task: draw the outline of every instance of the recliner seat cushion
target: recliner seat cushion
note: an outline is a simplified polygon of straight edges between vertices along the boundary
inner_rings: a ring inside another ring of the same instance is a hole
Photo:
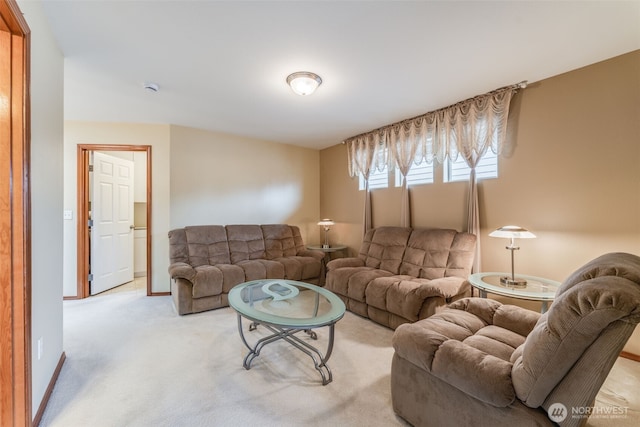
[[[470,395],[494,406],[504,407],[511,404],[516,396],[511,379],[512,364],[509,360],[515,349],[523,344],[526,337],[510,329],[505,320],[513,317],[515,311],[522,313],[527,324],[531,323],[526,310],[517,307],[504,305],[497,301],[485,299],[463,299],[453,303],[440,313],[415,323],[402,325],[397,328],[393,338],[393,345],[398,355]],[[495,324],[496,320],[507,328]]]
[[[263,259],[258,259],[256,260],[249,260],[241,261],[235,264],[244,270],[245,277],[245,281],[249,281],[263,279],[273,279],[284,278],[284,266],[280,263],[276,261]]]

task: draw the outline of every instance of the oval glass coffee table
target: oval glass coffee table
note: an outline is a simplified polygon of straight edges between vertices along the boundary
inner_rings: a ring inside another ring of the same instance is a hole
[[[478,289],[481,297],[486,298],[486,292],[519,299],[538,301],[542,302],[541,313],[547,312],[549,302],[554,300],[556,292],[561,284],[559,282],[543,278],[525,275],[517,275],[517,278],[526,280],[526,286],[509,286],[501,283],[501,277],[509,276],[509,273],[489,272],[477,273],[470,275],[468,279],[472,286]]]
[[[244,345],[250,350],[243,362],[244,369],[249,370],[253,361],[265,345],[281,340],[286,341],[312,358],[316,369],[322,375],[322,385],[332,382],[332,374],[327,364],[333,349],[335,323],[343,317],[345,312],[345,305],[339,297],[326,289],[306,283],[281,279],[266,279],[242,283],[231,289],[228,296],[230,306],[237,312],[239,333]],[[327,348],[324,355],[318,349],[295,335],[300,332],[308,334],[311,339],[317,339],[317,334],[313,329],[329,326],[329,334]],[[251,346],[245,336],[242,325],[242,317],[250,320],[249,331],[254,331],[260,324],[273,334],[261,338]]]

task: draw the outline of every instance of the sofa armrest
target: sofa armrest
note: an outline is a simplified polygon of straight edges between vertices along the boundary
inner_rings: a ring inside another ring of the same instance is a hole
[[[470,288],[470,284],[464,278],[453,276],[429,280],[427,279],[418,279],[416,280],[420,285],[416,292],[423,300],[435,296],[440,296],[446,299],[451,298],[464,292],[465,290]]]
[[[456,301],[448,306],[452,309],[463,310],[475,315],[483,320],[487,323],[506,329],[526,337],[533,330],[541,315],[540,313],[520,307],[512,305],[502,304],[494,300],[482,298],[467,298]]]
[[[332,260],[327,263],[327,271],[338,269],[336,268],[351,267],[361,267],[365,265],[364,260],[357,258],[353,257],[351,258],[339,258]]]
[[[434,356],[431,373],[435,376],[471,396],[486,403],[498,407],[506,407],[514,401],[516,396],[511,378],[512,364],[459,341],[453,340],[448,340],[441,344]]]
[[[171,278],[173,279],[182,278],[187,280],[191,282],[195,279],[196,273],[195,269],[190,265],[186,263],[182,262],[177,262],[170,265],[168,270]]]

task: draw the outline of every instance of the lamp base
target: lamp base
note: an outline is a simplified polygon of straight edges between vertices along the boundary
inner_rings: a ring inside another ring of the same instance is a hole
[[[500,283],[505,286],[510,287],[516,287],[520,288],[522,287],[526,287],[527,283],[527,281],[523,279],[517,278],[513,279],[509,277],[503,275],[500,279]]]
[[[322,247],[324,249],[329,249],[330,247],[330,245],[328,244],[323,244]]]

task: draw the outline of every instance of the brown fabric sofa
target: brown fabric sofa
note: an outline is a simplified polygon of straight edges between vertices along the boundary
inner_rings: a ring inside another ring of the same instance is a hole
[[[365,234],[358,257],[336,259],[327,263],[326,287],[343,299],[348,310],[394,329],[403,323],[416,321],[430,316],[451,302],[470,295],[470,285],[467,281],[473,263],[476,240],[475,235],[448,229],[416,229],[401,227],[379,227],[370,230]]]
[[[286,279],[303,281],[308,283],[319,284],[324,280],[323,252],[307,250],[304,244],[298,226],[282,224],[265,225],[212,225],[190,226],[169,231],[170,251],[170,260],[169,273],[172,280],[171,291],[177,311],[180,315],[198,312],[228,306],[227,292],[234,286],[246,281],[262,279]]]
[[[414,426],[468,425],[487,426],[576,426],[584,424],[595,397],[618,356],[640,319],[640,257],[623,253],[611,253],[599,257],[580,268],[562,284],[550,309],[544,315],[489,299],[473,298],[459,300],[440,313],[424,320],[397,328],[393,338],[394,354],[391,373],[392,404],[395,412]]]

